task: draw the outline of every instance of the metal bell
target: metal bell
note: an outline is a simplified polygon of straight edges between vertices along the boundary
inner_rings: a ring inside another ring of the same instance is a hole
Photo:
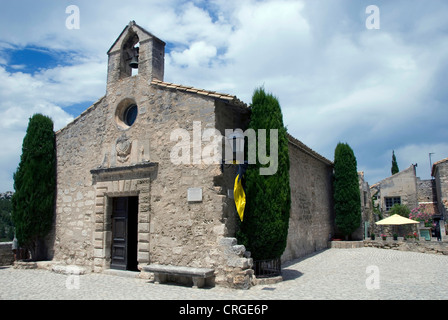
[[[134,69],[138,69],[138,65],[139,65],[138,61],[138,57],[134,56],[131,61],[130,60],[129,66]]]

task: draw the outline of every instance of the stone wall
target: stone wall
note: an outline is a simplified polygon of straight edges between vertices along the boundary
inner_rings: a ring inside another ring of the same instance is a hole
[[[417,178],[417,192],[418,202],[421,203],[426,203],[435,201],[437,200],[433,197],[436,193],[434,189],[435,189],[435,181],[431,179],[429,180],[422,180],[419,178]]]
[[[379,205],[382,212],[387,212],[385,198],[392,197],[401,197],[401,204],[406,205],[411,210],[418,206],[417,187],[417,181],[414,164],[410,166],[410,167],[398,173],[387,178],[372,186],[371,189],[375,189],[378,199],[375,203]],[[371,194],[376,194],[373,190]]]
[[[50,250],[49,257],[69,264],[83,265],[93,267],[94,253],[93,249],[95,224],[96,191],[94,187],[90,170],[101,166],[102,161],[101,156],[104,144],[107,113],[109,105],[106,99],[102,98],[65,128],[56,133],[57,161],[57,191],[54,233],[50,236],[49,245]]]
[[[328,241],[334,234],[334,220],[332,192],[332,176],[333,170],[332,163],[328,160],[320,156],[297,140],[290,136],[289,141],[290,169],[291,207],[287,245],[286,249],[282,256],[282,261],[286,261],[298,258],[328,247]]]
[[[364,239],[365,233],[366,232],[365,227],[365,223],[368,223],[367,236],[369,236],[374,227],[376,220],[373,211],[372,201],[370,189],[368,182],[364,179],[364,172],[358,172],[359,186],[360,190],[361,212],[361,219],[360,226],[352,235],[352,240],[360,240]]]
[[[439,254],[448,255],[448,242],[442,242],[419,240],[408,240],[404,241],[390,240],[364,240],[364,247],[370,247],[386,249],[390,249],[404,251],[420,252],[422,253]]]
[[[439,213],[440,213],[446,222],[448,219],[448,161],[444,160],[446,161],[441,161],[434,164],[433,173],[434,178],[435,176],[435,187],[437,191],[437,201]]]
[[[14,261],[14,256],[12,250],[12,242],[3,242],[5,243],[0,243],[0,266],[8,266],[13,265]]]

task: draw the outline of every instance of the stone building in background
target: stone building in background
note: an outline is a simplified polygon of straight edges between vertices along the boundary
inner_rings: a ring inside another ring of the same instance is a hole
[[[407,206],[411,210],[418,206],[418,191],[415,165],[412,165],[396,174],[384,179],[370,187],[371,193],[375,200],[375,204],[381,211],[386,213],[392,208],[394,204],[402,204]]]
[[[433,164],[432,169],[431,175],[434,181],[432,187],[434,191],[435,195],[433,195],[434,200],[437,204],[437,209],[440,216],[445,222],[448,221],[448,157]]]
[[[448,196],[448,158],[437,162],[432,166],[431,179],[423,180],[416,176],[416,165],[411,165],[410,167],[375,184],[370,187],[374,205],[381,213],[384,218],[390,215],[388,213],[394,204],[401,204],[405,205],[411,210],[418,207],[431,215],[435,223],[440,225],[442,234],[442,238],[446,238],[445,229],[445,225],[447,220]],[[379,214],[374,214],[372,220],[379,221],[380,219]],[[377,231],[374,226],[373,231]]]
[[[48,241],[50,257],[57,263],[82,266],[95,272],[113,269],[140,271],[148,264],[183,266],[215,269],[214,284],[239,288],[249,286],[253,278],[252,261],[243,247],[235,244],[234,237],[240,225],[233,197],[233,187],[237,167],[226,162],[224,151],[220,163],[207,163],[203,160],[214,150],[207,149],[212,138],[206,135],[207,129],[216,129],[223,137],[222,146],[225,151],[234,137],[226,135],[226,129],[247,129],[251,109],[235,96],[164,82],[164,53],[165,43],[132,21],[123,31],[108,52],[109,59],[106,94],[64,128],[56,133],[57,157],[57,194],[54,231]],[[289,137],[292,206],[287,248],[281,260],[286,261],[328,247],[328,241],[334,229],[332,201],[332,163],[292,137]],[[173,163],[173,149],[178,156],[182,149],[183,162]]]
[[[372,200],[371,193],[369,185],[367,181],[365,181],[364,172],[358,172],[359,183],[361,202],[361,227],[352,235],[352,239],[357,240],[362,240],[369,237],[371,228],[370,228],[374,223],[373,205]]]

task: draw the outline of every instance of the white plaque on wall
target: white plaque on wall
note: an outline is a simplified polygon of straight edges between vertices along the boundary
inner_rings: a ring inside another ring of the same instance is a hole
[[[188,202],[202,202],[202,188],[189,188],[188,191]]]

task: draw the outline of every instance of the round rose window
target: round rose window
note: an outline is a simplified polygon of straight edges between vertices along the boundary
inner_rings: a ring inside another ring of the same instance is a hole
[[[123,118],[124,123],[128,126],[132,126],[134,123],[137,117],[138,112],[138,108],[137,105],[133,104],[132,104],[124,111]]]

